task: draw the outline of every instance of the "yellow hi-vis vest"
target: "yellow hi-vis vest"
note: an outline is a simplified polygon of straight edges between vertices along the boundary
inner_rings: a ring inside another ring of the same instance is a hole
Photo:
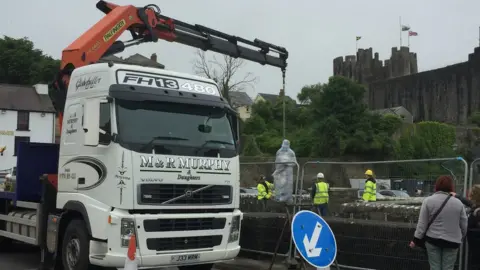
[[[264,182],[267,184],[269,190],[270,196],[273,196],[275,194],[274,185],[274,184],[267,181]]]
[[[258,193],[257,198],[259,200],[267,199],[267,200],[271,198],[272,192],[271,186],[272,184],[267,181],[263,181],[265,182],[260,183],[257,185],[257,189]]]
[[[367,180],[365,184],[365,186],[362,198],[366,201],[376,201],[376,183],[372,182],[374,181]]]
[[[320,182],[316,183],[316,191],[313,202],[315,206],[316,205],[328,203],[329,199],[328,188],[328,184],[324,182]]]

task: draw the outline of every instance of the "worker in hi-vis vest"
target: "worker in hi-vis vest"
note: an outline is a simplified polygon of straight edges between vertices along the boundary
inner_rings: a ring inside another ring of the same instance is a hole
[[[316,208],[316,209],[321,216],[326,216],[328,211],[329,193],[329,187],[328,183],[325,182],[325,178],[323,172],[322,174],[321,172],[317,174],[317,178],[315,183],[312,187],[311,198],[312,196],[313,203]]]
[[[273,184],[267,181],[265,176],[264,175],[260,175],[258,179],[257,190],[258,191],[257,198],[260,201],[262,201],[264,209],[267,205],[267,201],[271,199],[273,190]]]
[[[373,171],[369,169],[365,171],[366,180],[365,185],[362,198],[363,198],[364,201],[368,202],[372,201],[376,201],[376,181],[374,177],[373,176]]]

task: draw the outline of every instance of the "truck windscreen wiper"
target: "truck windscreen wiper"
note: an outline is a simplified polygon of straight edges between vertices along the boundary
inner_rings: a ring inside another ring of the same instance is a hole
[[[205,145],[209,143],[224,144],[230,145],[234,145],[234,143],[224,141],[216,140],[206,140],[198,149],[196,152],[197,153],[201,150],[202,150]]]
[[[154,141],[155,142],[157,140],[169,140],[186,141],[189,139],[179,137],[167,136],[158,136],[154,137],[146,144],[139,150],[142,151],[143,151],[149,147],[151,147]]]

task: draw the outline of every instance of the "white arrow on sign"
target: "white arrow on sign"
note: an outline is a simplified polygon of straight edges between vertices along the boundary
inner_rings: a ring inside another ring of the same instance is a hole
[[[307,234],[305,236],[303,240],[303,242],[308,257],[316,257],[320,256],[322,249],[323,248],[316,248],[321,232],[322,228],[323,228],[321,224],[317,222],[311,238],[309,241]]]

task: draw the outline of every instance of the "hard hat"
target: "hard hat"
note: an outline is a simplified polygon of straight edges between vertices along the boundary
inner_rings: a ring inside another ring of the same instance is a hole
[[[373,176],[373,171],[369,169],[365,171],[365,175]]]
[[[11,179],[12,175],[10,174],[8,174],[4,177],[7,179]]]
[[[317,179],[324,178],[324,174],[322,173],[318,173],[317,175]]]

